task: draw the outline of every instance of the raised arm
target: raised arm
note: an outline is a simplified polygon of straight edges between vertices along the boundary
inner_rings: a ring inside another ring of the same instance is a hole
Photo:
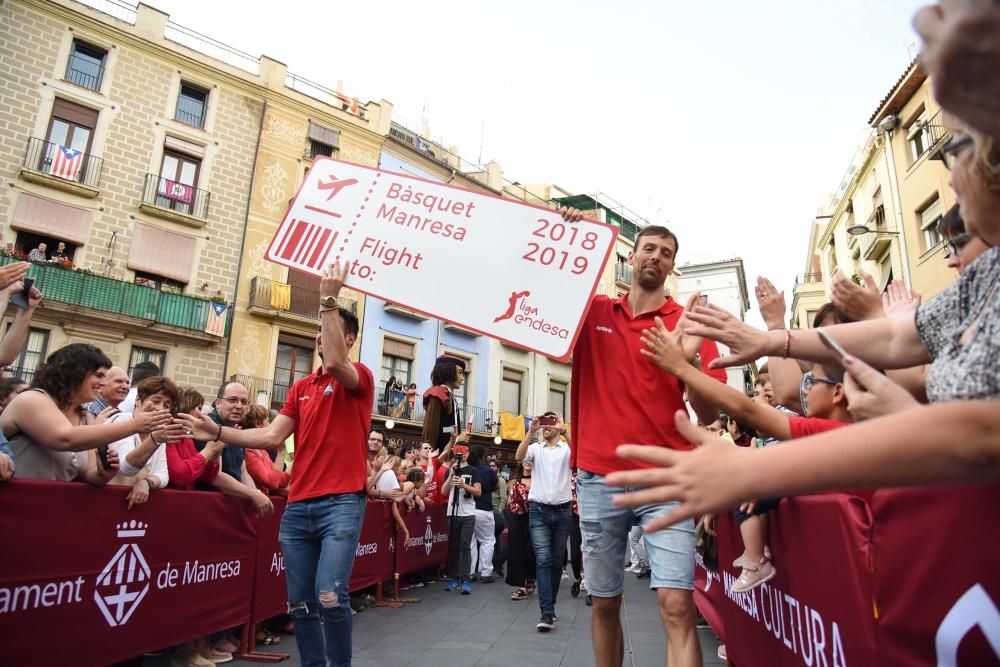
[[[134,419],[111,423],[77,426],[70,424],[54,402],[45,395],[34,391],[26,391],[15,397],[0,416],[0,425],[7,436],[22,431],[36,442],[56,451],[84,451],[117,441],[136,433],[145,434],[169,422],[171,418],[170,410],[159,410],[136,415]]]
[[[351,392],[357,387],[360,379],[356,368],[350,359],[348,353],[349,347],[346,342],[342,322],[337,307],[329,309],[320,308],[321,338],[324,370]],[[334,299],[338,297],[348,272],[348,264],[345,260],[344,265],[333,264],[324,272],[320,286],[321,301],[331,295]]]
[[[710,377],[688,362],[681,347],[678,333],[667,330],[661,319],[656,317],[656,326],[643,332],[643,342],[646,347],[639,352],[648,357],[663,370],[676,376],[690,389],[695,390],[718,409],[735,418],[740,422],[751,426],[759,432],[784,440],[791,437],[788,418],[777,410],[754,401],[741,392]]]
[[[995,401],[966,401],[923,406],[765,449],[737,448],[719,444],[717,437],[691,424],[686,414],[676,413],[677,427],[688,441],[702,445],[689,453],[655,447],[621,446],[618,455],[662,467],[609,474],[607,483],[619,486],[642,486],[645,490],[616,496],[615,503],[624,507],[679,500],[680,508],[651,523],[647,530],[657,530],[684,519],[727,509],[749,498],[792,496],[851,489],[1000,482],[1000,412]]]
[[[238,429],[217,424],[205,414],[194,416],[182,413],[177,415],[177,419],[183,422],[192,433],[195,440],[210,441],[220,441],[231,447],[251,448],[268,450],[281,448],[285,440],[294,432],[295,421],[285,415],[280,414],[267,427],[251,429]]]
[[[523,461],[526,456],[531,443],[536,439],[535,435],[540,428],[539,419],[537,416],[532,419],[524,437],[518,446],[514,456],[517,461]]]
[[[730,354],[713,362],[711,368],[736,366],[764,357],[789,357],[823,363],[835,362],[838,358],[821,342],[815,330],[787,330],[761,331],[744,323],[723,309],[711,305],[697,307],[689,316],[689,332],[723,343],[730,349]],[[928,362],[930,358],[927,348],[918,334],[914,319],[885,318],[830,326],[823,328],[849,352],[878,368],[904,368]]]
[[[0,343],[0,366],[6,366],[13,363],[17,358],[27,339],[30,323],[35,310],[42,301],[42,294],[38,289],[32,288],[28,298],[28,307],[24,309],[18,309],[8,330]],[[6,310],[7,303],[4,303],[1,313]],[[7,291],[7,300],[11,294]],[[22,285],[19,281],[16,285]]]

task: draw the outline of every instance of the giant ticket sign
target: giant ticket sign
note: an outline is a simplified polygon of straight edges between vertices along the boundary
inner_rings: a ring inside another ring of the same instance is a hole
[[[568,224],[554,211],[446,185],[322,157],[311,168],[268,249],[268,260],[319,276],[332,261],[349,261],[349,275],[345,284],[351,288],[561,360],[570,356],[579,328],[617,234],[613,227],[590,221]]]

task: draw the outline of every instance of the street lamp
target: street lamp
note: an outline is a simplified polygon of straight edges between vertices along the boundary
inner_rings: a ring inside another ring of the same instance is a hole
[[[886,231],[880,230],[872,230],[867,225],[861,224],[855,224],[847,228],[847,233],[854,236],[861,236],[870,233],[892,235],[899,235],[899,232]]]

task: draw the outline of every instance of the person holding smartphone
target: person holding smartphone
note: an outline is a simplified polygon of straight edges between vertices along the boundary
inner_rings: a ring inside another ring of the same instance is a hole
[[[528,520],[531,539],[535,554],[536,572],[541,618],[535,628],[542,633],[553,629],[555,621],[555,605],[561,579],[563,563],[572,515],[572,489],[569,442],[565,440],[567,430],[561,417],[555,412],[549,411],[533,419],[515,454],[516,460],[533,466],[533,483],[528,494]],[[542,438],[540,443],[535,441],[540,430]]]
[[[474,499],[481,495],[482,489],[479,471],[475,466],[464,463],[466,451],[455,451],[453,462],[442,485],[442,492],[447,504],[447,514],[449,518],[448,568],[449,580],[446,590],[450,592],[460,589],[463,595],[471,594],[470,570],[471,566],[471,543],[475,525],[476,508]],[[461,444],[456,450],[467,450]]]

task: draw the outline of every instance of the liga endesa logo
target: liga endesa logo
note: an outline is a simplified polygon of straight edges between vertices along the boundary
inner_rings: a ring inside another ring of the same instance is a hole
[[[494,319],[494,323],[511,319],[516,324],[563,339],[568,339],[569,330],[548,323],[540,313],[538,308],[532,306],[528,300],[531,292],[526,290],[512,292],[508,299],[508,304],[506,310]]]

